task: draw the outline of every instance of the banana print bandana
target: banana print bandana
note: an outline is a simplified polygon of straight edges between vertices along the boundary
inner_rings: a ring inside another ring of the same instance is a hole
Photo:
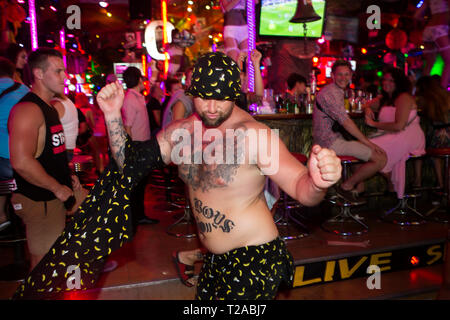
[[[238,100],[241,95],[240,69],[235,61],[223,53],[219,52],[211,52],[200,57],[195,65],[192,76],[191,85],[186,92],[189,95],[204,99],[225,100],[234,101]]]

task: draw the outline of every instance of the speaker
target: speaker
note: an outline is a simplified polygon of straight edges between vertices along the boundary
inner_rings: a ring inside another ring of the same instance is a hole
[[[130,19],[134,20],[135,19],[152,19],[152,0],[129,0],[129,7]]]

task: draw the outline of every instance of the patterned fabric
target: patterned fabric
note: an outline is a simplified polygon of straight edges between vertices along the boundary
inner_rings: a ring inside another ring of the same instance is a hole
[[[284,281],[288,286],[292,286],[294,271],[292,255],[287,250],[285,243],[279,237],[271,242],[257,246],[248,246],[236,249],[221,255],[217,255],[209,253],[205,256],[203,266],[199,277],[196,296],[196,300],[263,300],[274,299],[280,284]]]
[[[222,52],[211,52],[200,57],[194,67],[192,76],[191,85],[186,92],[186,94],[204,99],[225,100],[236,101],[242,93],[241,92],[240,70],[236,62]]]
[[[324,87],[317,95],[317,100],[323,109],[328,115],[328,116],[316,107],[313,111],[313,135],[314,143],[326,148],[330,147],[336,139],[341,138],[343,139],[342,135],[338,132],[333,132],[332,127],[335,119],[341,126],[349,117],[346,111],[344,103],[344,91],[333,83]]]
[[[126,242],[130,241],[133,236],[130,202],[130,195],[131,191],[143,177],[147,176],[151,170],[163,166],[159,146],[155,139],[144,142],[132,142],[127,136],[126,147],[126,158],[122,174],[120,173],[115,162],[111,161],[108,167],[101,176],[86,199],[79,208],[49,251],[18,288],[13,299],[50,299],[58,297],[61,293],[72,290],[69,284],[75,282],[70,277],[76,274],[75,269],[79,268],[81,290],[93,288],[103,268],[104,263],[109,254],[118,249]]]
[[[450,147],[450,113],[448,113],[447,119],[447,123],[438,122],[430,123],[427,127],[428,129],[426,133],[426,144],[427,148],[446,148]]]

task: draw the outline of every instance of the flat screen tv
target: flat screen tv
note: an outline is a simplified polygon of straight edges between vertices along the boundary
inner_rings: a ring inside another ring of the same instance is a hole
[[[297,0],[260,0],[260,4],[257,6],[258,10],[257,18],[258,24],[257,29],[259,38],[299,37],[304,37],[303,23],[290,23],[289,21],[295,14],[297,7]],[[322,36],[326,7],[326,0],[312,0],[311,2],[315,12],[322,18],[316,21],[307,23],[307,32],[306,37],[311,38],[319,38]]]

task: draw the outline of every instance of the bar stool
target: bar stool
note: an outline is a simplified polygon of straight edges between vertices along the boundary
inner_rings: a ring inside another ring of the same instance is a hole
[[[190,205],[189,194],[187,186],[185,186],[185,196],[184,215],[174,223],[167,228],[166,231],[168,234],[174,236],[178,238],[193,238],[197,236],[197,232],[195,219],[193,216],[192,211]]]
[[[380,217],[383,221],[392,223],[403,226],[417,225],[421,225],[426,223],[426,219],[416,208],[416,199],[422,195],[418,190],[410,190],[404,194],[403,198],[399,199],[399,200],[396,206],[383,213]],[[410,155],[408,159],[417,159],[423,157],[421,156]],[[407,202],[411,199],[413,202],[413,207]]]
[[[295,209],[301,208],[302,206],[299,202],[293,199],[287,194],[284,191],[280,190],[280,198],[272,212],[274,212],[279,208],[281,211],[281,215],[275,222],[280,233],[280,237],[284,240],[298,239],[305,237],[309,235],[309,231],[307,227],[300,221],[291,214],[291,211]],[[291,153],[298,161],[305,165],[306,165],[308,158],[304,155],[300,153]],[[295,227],[291,222],[291,221],[295,223]]]
[[[427,155],[432,157],[436,157],[444,159],[444,190],[442,190],[442,202],[437,206],[428,211],[425,215],[435,221],[443,223],[449,223],[449,188],[449,166],[450,152],[450,148],[431,148],[426,150]]]
[[[13,191],[17,189],[15,179],[10,179],[12,180],[0,181],[0,195],[7,197],[6,206],[6,211],[11,221],[12,230],[13,230],[12,234],[4,238],[0,239],[0,246],[14,246],[14,263],[0,267],[0,281],[16,281],[25,279],[29,271],[29,264],[25,258],[25,247],[26,239],[20,218],[15,215],[11,202],[11,196]]]
[[[178,175],[177,166],[173,164],[169,164],[168,166],[160,170],[155,170],[150,174],[149,179],[149,185],[154,188],[161,189],[165,191],[165,204],[160,204],[154,207],[155,211],[156,210],[167,212],[172,212],[179,211],[184,208],[184,203],[180,203],[175,200],[175,197],[180,197],[179,190],[183,188],[183,182],[179,179]]]
[[[339,214],[321,224],[321,226],[325,231],[339,235],[344,236],[361,235],[368,232],[369,228],[363,221],[361,217],[353,215],[350,208],[366,204],[366,200],[358,200],[350,201],[346,199],[341,199],[338,197],[328,198],[329,202],[341,208]],[[352,156],[339,155],[342,166],[342,181],[346,181],[348,179],[351,165],[362,162],[360,160]]]

